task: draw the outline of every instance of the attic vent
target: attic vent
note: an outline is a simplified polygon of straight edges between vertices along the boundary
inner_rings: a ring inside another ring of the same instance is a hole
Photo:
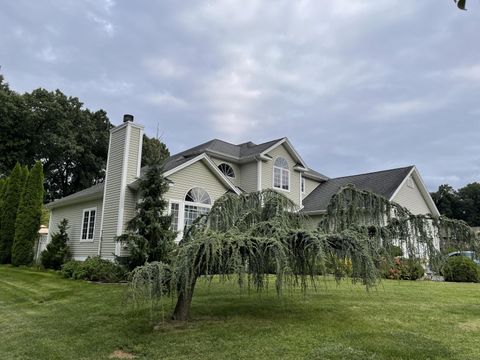
[[[124,123],[129,122],[133,122],[134,120],[134,116],[129,114],[124,114],[123,117],[123,121]]]
[[[414,183],[412,178],[410,176],[407,180],[407,186],[411,188],[414,188]]]

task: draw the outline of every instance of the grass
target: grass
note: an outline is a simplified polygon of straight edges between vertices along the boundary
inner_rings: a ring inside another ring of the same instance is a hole
[[[279,299],[274,292],[250,295],[240,294],[232,283],[199,284],[193,301],[191,319],[188,323],[160,322],[155,328],[150,321],[148,313],[134,314],[123,302],[125,286],[96,284],[63,279],[56,273],[0,266],[0,359],[106,359],[115,351],[120,350],[133,354],[140,359],[413,359],[480,359],[480,285],[424,282],[384,281],[375,290],[368,293],[361,287],[345,281],[338,287],[334,281],[326,280],[324,288],[304,296],[295,291]],[[166,306],[167,313],[174,304],[169,302]]]

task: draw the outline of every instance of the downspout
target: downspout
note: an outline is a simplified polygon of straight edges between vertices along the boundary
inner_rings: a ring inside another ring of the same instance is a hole
[[[261,191],[262,189],[262,161],[260,157],[256,156],[255,157],[256,161],[257,159],[257,191]]]

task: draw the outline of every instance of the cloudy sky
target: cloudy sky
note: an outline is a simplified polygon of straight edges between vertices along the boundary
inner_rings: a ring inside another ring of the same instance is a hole
[[[215,137],[235,143],[251,140],[257,143],[284,136],[289,138],[311,168],[332,177],[416,164],[431,191],[444,182],[459,187],[480,179],[480,0],[468,0],[468,12],[457,11],[452,0],[367,0],[304,1],[284,0],[198,1],[28,0],[0,0],[0,70],[13,89],[22,92],[41,87],[51,90],[58,88],[68,95],[77,96],[92,110],[105,109],[114,124],[119,124],[124,113],[134,114],[137,121],[145,125],[147,134],[153,137],[158,127],[172,154]]]

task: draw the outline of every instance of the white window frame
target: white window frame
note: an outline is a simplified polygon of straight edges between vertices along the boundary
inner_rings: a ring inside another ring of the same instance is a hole
[[[300,183],[301,193],[304,194],[306,193],[306,182],[304,177],[302,176],[301,175]]]
[[[174,231],[177,231],[177,236],[175,240],[178,243],[182,239],[185,228],[185,206],[187,205],[206,208],[211,209],[213,204],[207,204],[176,199],[169,199],[168,214],[171,215],[171,204],[179,204],[178,215],[178,220],[177,229],[174,229]],[[212,202],[212,198],[210,194],[204,189],[210,197],[210,201]],[[189,189],[185,194],[184,199],[188,193],[192,189]]]
[[[281,156],[276,158],[273,164],[272,181],[272,187],[275,189],[286,192],[290,192],[291,190],[291,177],[290,168],[288,164],[288,160]],[[281,167],[275,166],[275,162],[280,158],[282,158],[287,162],[288,168],[286,169]],[[286,171],[288,175],[288,189],[286,189],[282,188],[283,182],[283,172]],[[275,171],[277,168],[280,172],[280,187],[275,186]]]
[[[98,216],[98,214],[97,207],[91,207],[93,208],[89,208],[83,209],[82,214],[82,219],[80,231],[80,242],[84,242],[93,243],[95,238],[95,229]],[[91,211],[95,211],[95,217],[93,225],[93,229],[92,238],[89,238],[89,232],[91,216]],[[85,219],[85,213],[87,212],[89,213],[88,217],[87,230],[86,239],[82,239],[83,232]]]
[[[177,232],[177,235],[175,241],[178,242],[182,239],[183,235],[184,214],[184,201],[173,199],[169,200],[168,214],[172,216],[172,212],[171,205],[174,204],[178,204],[179,207],[178,212],[178,216],[177,229],[172,229]]]
[[[221,162],[217,167],[226,177],[230,179],[234,179],[236,178],[236,174],[234,169],[232,165],[226,162]],[[220,168],[222,165],[226,165],[227,166],[232,170],[233,176],[230,176],[223,172]]]

